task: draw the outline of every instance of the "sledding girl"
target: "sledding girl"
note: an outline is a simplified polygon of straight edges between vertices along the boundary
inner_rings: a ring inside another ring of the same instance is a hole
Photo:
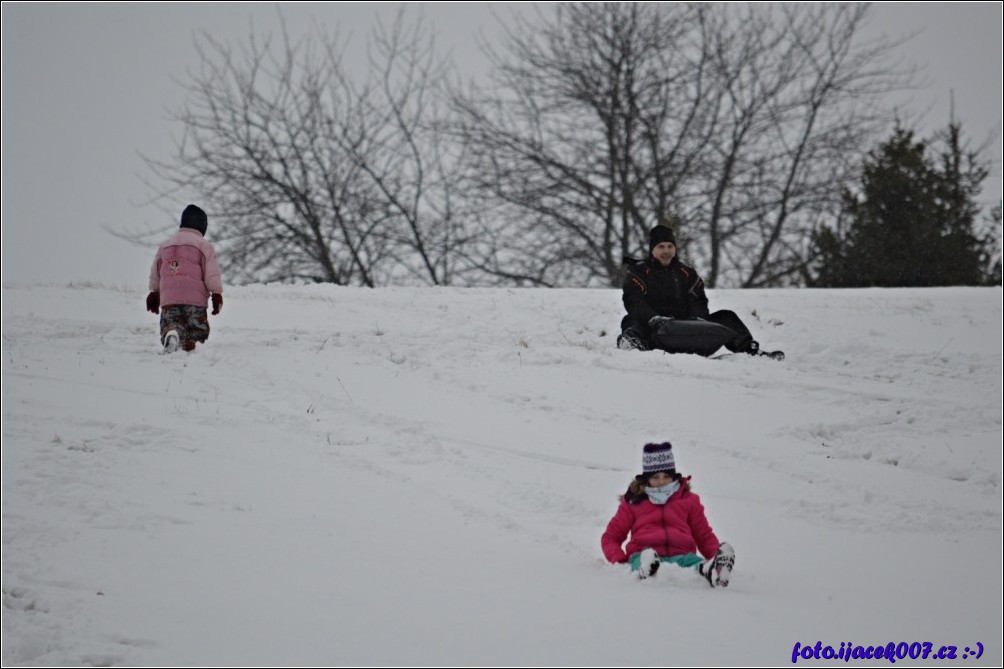
[[[643,451],[643,472],[635,477],[622,497],[616,513],[609,522],[601,540],[601,546],[607,560],[613,563],[628,563],[638,578],[643,579],[655,575],[662,563],[667,562],[683,567],[696,569],[711,587],[724,587],[728,585],[735,558],[734,551],[728,543],[720,542],[708,522],[700,499],[690,488],[690,478],[677,473],[671,443],[645,444]]]

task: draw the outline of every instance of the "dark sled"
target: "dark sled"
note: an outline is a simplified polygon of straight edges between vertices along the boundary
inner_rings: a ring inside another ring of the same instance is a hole
[[[678,320],[674,319],[660,324],[653,334],[657,347],[670,353],[682,353],[695,354],[707,357],[711,355],[724,345],[736,338],[737,333],[723,325],[703,320]]]

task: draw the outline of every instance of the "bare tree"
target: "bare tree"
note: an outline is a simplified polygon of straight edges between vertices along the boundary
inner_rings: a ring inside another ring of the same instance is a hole
[[[650,226],[672,220],[685,251],[709,264],[708,284],[773,285],[797,279],[808,258],[808,238],[817,216],[835,203],[841,181],[876,125],[885,119],[874,99],[901,84],[901,75],[886,64],[892,43],[862,45],[854,41],[867,13],[867,5],[786,5],[782,7],[665,3],[561,3],[551,17],[540,13],[534,23],[516,16],[502,51],[493,52],[494,87],[456,95],[457,131],[473,152],[468,181],[498,221],[477,262],[484,271],[504,271],[540,285],[620,285],[622,256],[646,253],[645,234]]]
[[[472,153],[468,181],[499,221],[490,245],[482,249],[481,269],[494,273],[496,265],[525,282],[542,285],[607,284],[619,280],[623,255],[639,251],[643,231],[657,218],[669,215],[683,175],[699,153],[702,138],[708,131],[700,88],[703,63],[687,57],[684,42],[698,9],[680,5],[590,4],[559,5],[553,22],[540,15],[535,23],[519,16],[506,33],[506,53],[490,53],[495,69],[492,90],[473,89],[454,98],[459,117],[457,130]]]
[[[768,286],[799,282],[809,261],[811,232],[836,209],[840,187],[857,166],[874,130],[887,119],[875,99],[908,81],[886,62],[896,44],[858,42],[868,5],[741,5],[662,3],[561,3],[532,21],[516,15],[500,51],[488,51],[495,69],[489,84],[446,94],[449,68],[436,56],[434,38],[421,21],[408,23],[403,8],[390,28],[378,27],[368,43],[369,69],[359,80],[347,73],[338,36],[312,35],[294,44],[284,29],[278,41],[251,39],[237,50],[204,35],[198,46],[202,64],[185,85],[188,100],[177,117],[184,130],[171,160],[149,160],[162,198],[194,191],[213,214],[223,267],[237,281],[304,280],[358,285],[487,283],[548,286],[620,285],[623,257],[647,254],[646,231],[659,222],[673,225],[685,253],[701,263],[709,285]]]
[[[413,277],[425,283],[438,284],[454,283],[463,269],[452,262],[467,240],[458,193],[457,172],[463,161],[463,147],[447,140],[443,128],[448,123],[445,92],[450,69],[445,62],[436,57],[434,34],[424,29],[421,19],[413,26],[406,25],[403,8],[389,30],[378,25],[371,40],[369,61],[371,78],[359,97],[366,105],[367,129],[356,137],[342,139],[340,146],[365,175],[394,223],[384,239],[397,271],[388,276],[387,282],[401,282]]]
[[[707,160],[714,175],[713,189],[699,209],[708,263],[707,284],[724,283],[746,287],[779,285],[799,281],[809,260],[810,237],[821,216],[837,211],[842,187],[856,176],[856,160],[868,149],[870,139],[890,121],[890,114],[879,103],[881,96],[910,83],[910,73],[890,66],[890,54],[897,44],[886,41],[862,43],[858,39],[869,9],[865,4],[818,5],[715,7],[709,32],[719,88],[725,102],[720,131],[713,136]]]
[[[172,159],[147,161],[159,181],[158,195],[169,198],[178,191],[195,192],[206,202],[217,225],[216,239],[225,271],[237,281],[277,281],[302,280],[371,286],[394,282],[447,283],[456,273],[449,260],[463,238],[452,200],[458,156],[443,142],[440,114],[434,103],[448,72],[435,54],[433,34],[420,21],[406,24],[403,7],[389,30],[379,25],[370,41],[370,69],[359,84],[346,69],[339,37],[314,34],[294,44],[284,27],[280,40],[251,38],[238,51],[204,34],[198,44],[201,66],[185,85],[188,100],[177,118],[185,130]]]

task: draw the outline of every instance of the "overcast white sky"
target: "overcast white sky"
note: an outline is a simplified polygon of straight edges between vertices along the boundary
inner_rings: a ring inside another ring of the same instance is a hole
[[[5,2],[2,6],[2,280],[6,282],[91,281],[144,287],[152,253],[112,237],[104,229],[136,230],[176,224],[177,216],[145,203],[150,192],[141,178],[150,176],[139,154],[170,158],[171,138],[181,130],[166,117],[183,102],[177,81],[198,61],[191,44],[201,29],[235,44],[246,38],[253,23],[256,32],[272,31],[277,23],[275,5],[238,3],[42,4]],[[948,119],[950,92],[954,92],[955,115],[975,142],[994,134],[994,173],[983,196],[986,201],[1001,199],[1002,59],[1002,4],[988,3],[877,3],[870,33],[895,38],[919,32],[902,50],[903,57],[920,65],[931,85],[902,101],[916,114],[923,115],[924,131],[942,127]],[[484,65],[475,40],[479,32],[489,35],[496,24],[489,7],[504,15],[508,10],[502,3],[423,3],[423,14],[438,29],[440,46],[453,48],[458,61],[476,70]],[[352,36],[351,44],[360,49],[377,16],[392,17],[398,5],[392,3],[282,3],[282,11],[292,35],[301,35],[316,25],[323,30]]]

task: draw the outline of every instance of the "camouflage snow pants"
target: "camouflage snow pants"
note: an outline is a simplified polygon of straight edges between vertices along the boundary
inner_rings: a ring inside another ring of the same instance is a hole
[[[172,330],[178,333],[180,346],[185,351],[193,351],[197,343],[205,342],[208,338],[210,330],[207,311],[207,307],[202,307],[190,305],[171,305],[161,308],[160,319],[160,331],[161,341],[164,345],[166,336]]]

